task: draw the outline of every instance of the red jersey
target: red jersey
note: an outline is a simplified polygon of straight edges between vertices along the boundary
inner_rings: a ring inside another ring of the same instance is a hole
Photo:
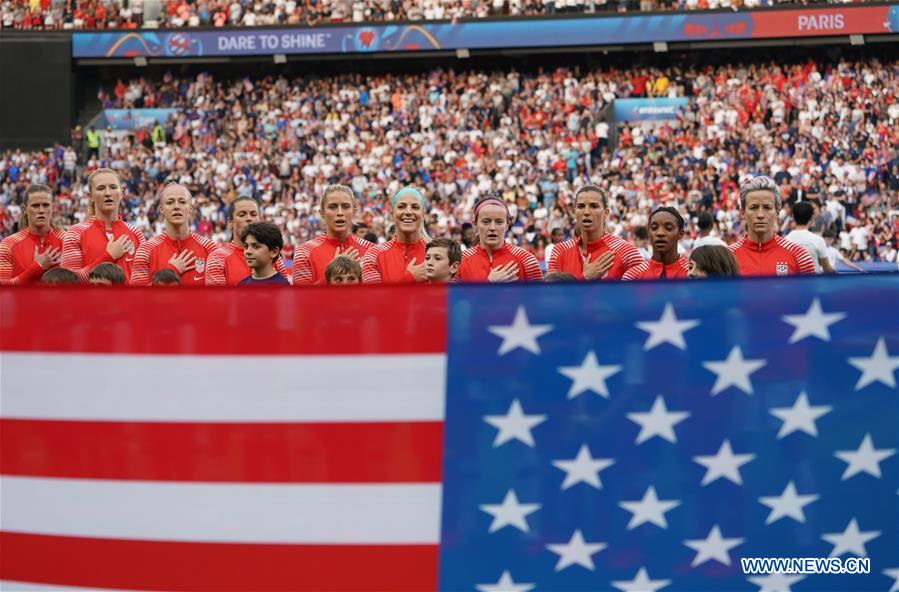
[[[120,266],[125,272],[126,282],[130,281],[132,268],[136,252],[144,240],[142,232],[134,226],[119,220],[111,222],[111,230],[107,230],[105,222],[92,217],[83,222],[71,226],[64,235],[61,266],[77,273],[83,282],[87,282],[90,271],[97,265],[104,262],[111,262]],[[128,235],[134,247],[115,261],[106,249],[108,243],[118,239],[123,235]]]
[[[680,256],[673,264],[665,265],[652,259],[645,261],[640,265],[633,267],[626,271],[622,277],[623,280],[640,280],[659,279],[686,278],[689,267],[689,262],[687,258]],[[662,273],[663,269],[665,273],[663,278]]]
[[[211,240],[193,232],[185,239],[174,239],[165,233],[159,235],[144,243],[137,251],[131,277],[131,285],[138,286],[149,286],[155,273],[163,269],[169,269],[179,274],[183,285],[194,286],[205,285],[205,273],[210,253],[217,247]],[[181,275],[175,267],[168,263],[171,258],[186,249],[189,250],[197,257],[194,268]]]
[[[805,248],[784,238],[777,236],[764,243],[752,241],[745,237],[728,247],[733,253],[739,265],[740,275],[745,276],[788,275],[803,274],[812,275],[816,273],[813,259]]]
[[[395,283],[407,283],[416,281],[412,274],[407,271],[408,265],[415,259],[415,265],[421,265],[425,261],[426,241],[422,239],[412,243],[401,242],[396,239],[392,239],[387,242],[375,245],[369,248],[362,262],[363,284]]]
[[[244,249],[231,242],[217,245],[210,253],[206,263],[205,282],[206,286],[234,286],[252,273],[244,257]],[[280,257],[274,264],[275,269],[285,278],[289,278],[289,273],[283,261]]]
[[[464,282],[486,282],[492,269],[504,266],[513,261],[518,265],[518,281],[543,281],[543,275],[538,262],[534,254],[520,247],[506,242],[503,247],[493,252],[492,256],[479,244],[462,252],[462,262],[457,275],[458,280]]]
[[[584,252],[584,245],[579,237],[557,244],[553,249],[547,267],[548,273],[559,272],[568,272],[583,280],[583,266],[588,254],[592,261],[596,261],[601,255],[609,251],[614,253],[613,265],[602,279],[621,279],[625,272],[644,263],[643,257],[635,246],[606,232],[601,238],[586,245],[586,256]]]
[[[314,239],[306,242],[296,248],[292,265],[293,285],[321,285],[325,283],[325,271],[327,267],[334,258],[337,249],[355,248],[359,252],[360,260],[374,244],[351,234],[343,241],[323,234]]]
[[[3,239],[0,243],[0,284],[9,285],[21,285],[40,280],[44,270],[34,259],[35,247],[42,254],[49,247],[61,248],[63,243],[64,231],[51,228],[44,237],[40,237],[26,228]]]

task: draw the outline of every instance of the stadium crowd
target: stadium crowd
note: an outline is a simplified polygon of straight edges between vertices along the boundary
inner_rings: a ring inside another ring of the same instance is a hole
[[[181,183],[196,196],[190,223],[196,234],[218,243],[228,243],[227,211],[238,197],[254,197],[261,205],[261,215],[280,229],[285,238],[282,256],[291,260],[295,249],[325,230],[317,204],[325,188],[338,182],[349,186],[361,202],[355,224],[372,240],[383,242],[395,234],[390,198],[405,185],[420,187],[428,203],[427,230],[431,237],[446,236],[471,247],[474,203],[486,194],[498,193],[509,206],[511,243],[531,252],[546,267],[549,246],[573,238],[575,189],[592,183],[609,192],[609,234],[634,244],[649,257],[648,214],[660,206],[671,206],[687,219],[679,250],[687,253],[701,234],[700,218],[706,218],[712,234],[731,244],[747,231],[739,209],[739,181],[763,173],[774,177],[788,206],[779,211],[778,230],[785,235],[792,227],[791,205],[810,200],[819,208],[812,228],[827,233],[847,260],[897,262],[899,174],[899,62],[867,61],[826,64],[759,64],[662,70],[656,68],[483,72],[431,71],[423,74],[215,80],[210,76],[123,81],[98,93],[104,107],[175,107],[179,114],[155,128],[128,133],[74,129],[71,144],[38,152],[6,151],[0,159],[0,228],[5,236],[15,231],[28,185],[48,184],[56,195],[54,219],[61,229],[85,221],[89,198],[87,175],[104,166],[119,171],[124,187],[123,216],[146,238],[160,234],[166,227],[158,207],[158,190],[167,180]],[[682,118],[653,127],[608,122],[608,107],[615,98],[683,95],[692,99]]]
[[[0,0],[0,29],[134,29],[146,26],[159,28],[294,25],[313,26],[324,23],[439,20],[582,13],[671,10],[750,9],[785,4],[850,3],[856,0],[738,0],[229,0]]]

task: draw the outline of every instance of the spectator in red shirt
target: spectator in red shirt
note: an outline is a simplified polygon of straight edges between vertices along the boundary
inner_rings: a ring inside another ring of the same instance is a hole
[[[369,249],[362,261],[363,284],[423,282],[427,280],[425,258],[427,236],[424,229],[425,217],[425,201],[423,196],[416,188],[406,187],[396,193],[392,200],[392,215],[396,230],[394,238]]]
[[[210,253],[216,248],[213,242],[207,238],[191,231],[189,224],[192,207],[192,197],[190,191],[183,185],[171,182],[160,190],[158,196],[158,209],[165,222],[165,232],[144,243],[137,251],[131,278],[131,284],[137,286],[149,286],[154,275],[162,269],[169,269],[177,273],[182,283],[189,286],[202,286],[205,281],[206,264]]]
[[[652,247],[652,258],[637,266],[632,268],[625,272],[622,279],[627,280],[686,278],[689,264],[688,259],[678,254],[678,243],[683,238],[685,223],[683,218],[677,210],[671,207],[663,207],[656,209],[649,217],[649,231]]]
[[[61,250],[64,233],[53,226],[51,219],[53,210],[53,199],[51,187],[37,184],[29,186],[25,193],[24,211],[19,221],[19,231],[3,239],[0,243],[0,284],[20,285],[39,281],[45,270],[58,266],[61,259]]]
[[[480,200],[474,207],[474,219],[479,238],[479,243],[462,254],[462,262],[458,272],[458,280],[463,281],[490,282],[543,281],[543,276],[536,258],[531,252],[505,241],[505,237],[511,222],[510,212],[507,205],[499,195],[491,194]]]
[[[579,279],[595,280],[600,279],[620,279],[626,271],[643,263],[643,258],[635,246],[606,232],[606,221],[609,214],[608,205],[609,196],[607,191],[595,185],[587,185],[580,188],[575,195],[575,213],[577,237],[556,245],[552,251],[548,265],[548,273],[561,271],[573,274]]]
[[[330,263],[338,256],[343,255],[359,262],[373,244],[352,234],[353,219],[358,210],[358,203],[352,189],[343,185],[330,185],[324,191],[321,199],[320,212],[326,228],[325,233],[297,247],[293,262],[293,285],[322,285],[326,283],[325,271]]]
[[[801,246],[776,235],[779,211],[782,206],[780,188],[773,179],[766,176],[756,176],[744,181],[740,188],[740,209],[746,225],[746,235],[730,247],[739,265],[741,275],[775,275],[816,274],[813,260],[807,251]]]

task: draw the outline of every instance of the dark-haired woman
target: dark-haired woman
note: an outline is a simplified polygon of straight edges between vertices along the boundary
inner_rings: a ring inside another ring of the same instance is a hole
[[[64,233],[52,225],[53,201],[52,189],[45,185],[32,185],[25,192],[23,210],[19,223],[19,232],[0,240],[0,284],[21,285],[39,282],[44,271],[59,266]]]
[[[652,250],[652,257],[640,265],[625,272],[622,279],[629,280],[662,279],[683,278],[687,277],[688,265],[688,260],[678,254],[678,244],[684,234],[684,219],[675,208],[667,207],[657,208],[650,216],[648,229]]]
[[[580,280],[614,280],[621,279],[624,273],[630,269],[638,266],[644,261],[636,246],[606,232],[606,224],[609,214],[609,195],[606,190],[593,184],[579,188],[575,195],[575,214],[577,237],[555,245],[547,263],[547,273],[562,271],[573,274]]]

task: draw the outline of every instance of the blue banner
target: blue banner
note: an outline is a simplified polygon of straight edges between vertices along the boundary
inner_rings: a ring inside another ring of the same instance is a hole
[[[836,8],[811,8],[708,13],[699,11],[662,14],[583,17],[426,23],[380,24],[307,28],[257,29],[244,28],[209,30],[78,32],[73,34],[72,52],[75,58],[174,57],[391,52],[409,52],[433,50],[581,46],[646,43],[657,41],[690,41],[857,34],[881,34],[899,30],[899,6],[847,6]]]
[[[688,102],[688,98],[656,98],[652,99],[615,99],[614,104],[613,116],[615,121],[655,121],[676,119],[682,113]]]
[[[144,109],[107,109],[103,111],[102,127],[110,127],[114,130],[132,130],[155,127],[159,123],[163,123],[168,120],[171,115],[180,111],[179,109],[169,108],[146,108]]]
[[[856,278],[815,278],[653,283],[591,283],[503,288],[456,286],[451,287],[440,585],[440,590],[671,591],[886,590],[899,583],[899,400],[895,375],[899,366],[899,275]],[[811,569],[834,569],[833,573],[752,573],[743,558],[821,558]]]

